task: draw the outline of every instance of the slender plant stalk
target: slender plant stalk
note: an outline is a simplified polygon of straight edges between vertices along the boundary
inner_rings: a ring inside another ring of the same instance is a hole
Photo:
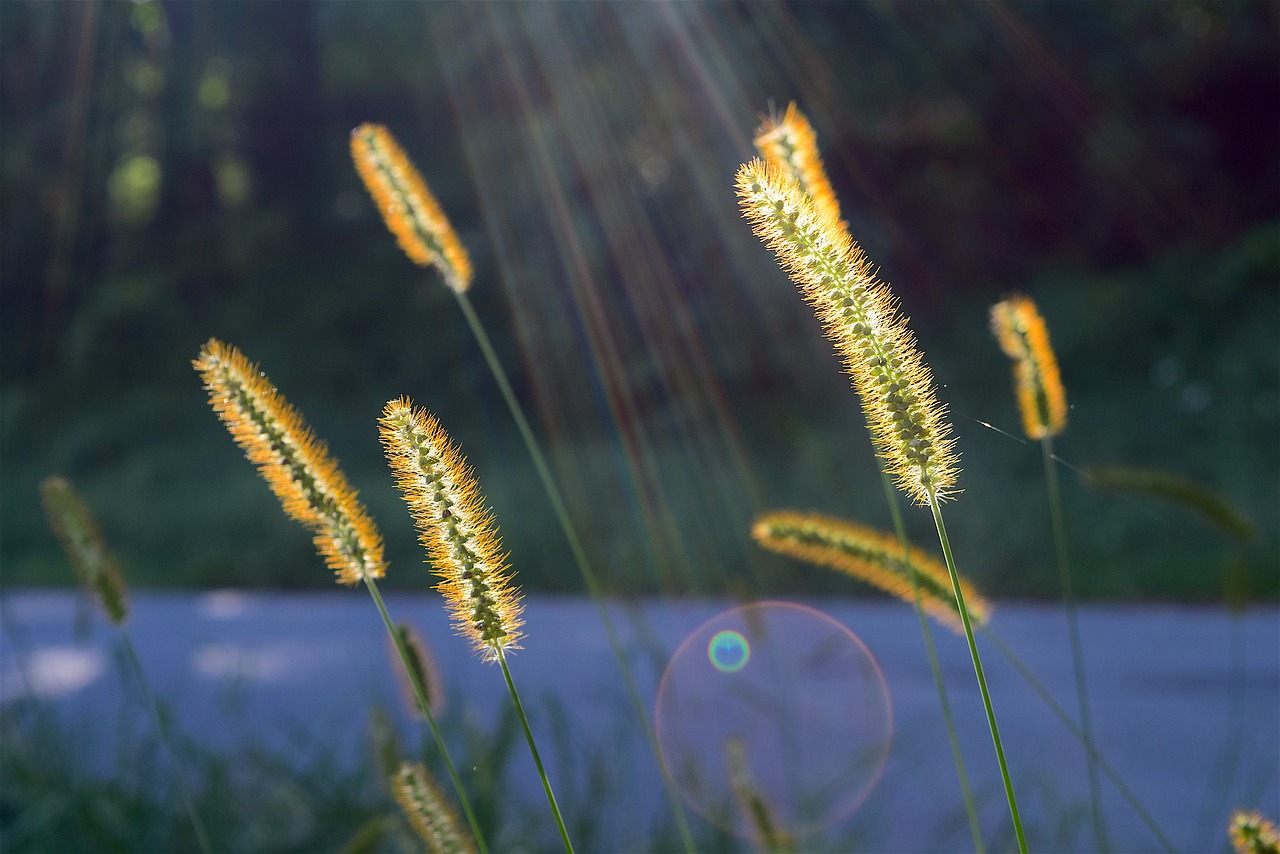
[[[550,503],[568,542],[576,563],[601,620],[609,644],[619,665],[632,705],[641,723],[651,751],[658,761],[658,766],[684,848],[690,854],[697,851],[683,807],[661,757],[653,725],[625,657],[613,620],[604,604],[599,582],[593,570],[535,435],[487,334],[466,293],[455,291],[455,296],[526,446]]]
[[[1096,753],[1096,744],[1093,733],[1091,710],[1088,694],[1083,652],[1078,622],[1077,607],[1069,561],[1061,496],[1053,452],[1052,435],[1045,435],[1040,439],[1043,452],[1045,473],[1059,575],[1065,607],[1081,727],[1088,758],[1087,766],[1089,781],[1091,808],[1095,834],[1101,852],[1109,850],[1096,765],[1092,758]]]
[[[908,566],[912,583],[914,605],[924,639],[927,656],[937,692],[957,773],[969,826],[977,854],[984,854],[985,850],[975,804],[961,747],[951,711],[948,695],[933,641],[930,626],[924,610],[917,570],[909,558],[910,545],[895,490],[888,474],[882,470],[882,482],[895,530],[903,550],[903,562]]]
[[[1167,852],[1176,852],[1175,847],[1148,811],[1118,773],[1097,750],[1086,742],[1082,731],[1073,718],[1054,698],[1047,688],[1030,669],[996,633],[988,626],[982,629],[987,641],[999,650],[1069,731],[1082,743],[1095,764],[1112,782],[1118,791]]]
[[[523,730],[550,806],[560,833],[565,850],[571,854],[574,850],[538,751],[527,718],[506,661],[505,653],[499,647],[497,658]]]
[[[180,758],[154,693],[150,688],[133,643],[123,626],[117,626],[121,646],[133,670],[140,691],[152,717],[165,748],[174,764],[174,775],[177,780],[179,792],[195,832],[200,849],[207,854],[214,850],[210,844],[203,824],[196,811]]]
[[[938,501],[933,495],[929,501],[945,560],[952,583],[963,625],[1000,769],[1020,852],[1026,854],[1027,850],[1025,837],[992,703],[960,583]]]
[[[458,796],[460,805],[474,835],[481,854],[488,854],[488,849],[469,800],[430,707],[426,693],[416,670],[411,664],[399,632],[395,628],[375,580],[370,577],[365,577],[366,586],[380,614],[394,645],[417,700],[418,705],[424,716],[441,753],[448,774]]]

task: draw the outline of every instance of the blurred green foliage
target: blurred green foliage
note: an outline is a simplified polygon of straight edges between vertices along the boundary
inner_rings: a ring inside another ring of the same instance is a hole
[[[330,583],[305,534],[286,519],[210,413],[189,362],[210,334],[233,342],[259,363],[330,444],[388,536],[391,585],[422,585],[419,551],[380,457],[374,421],[385,400],[406,393],[439,413],[476,467],[525,587],[577,590],[565,543],[476,348],[439,280],[404,260],[364,196],[345,152],[349,130],[366,119],[388,123],[418,162],[477,262],[475,302],[541,432],[593,559],[612,591],[846,592],[848,583],[757,552],[746,536],[753,513],[777,507],[810,508],[889,527],[858,407],[805,306],[733,212],[731,173],[747,156],[756,113],[796,98],[812,119],[850,227],[900,295],[961,435],[963,493],[948,514],[962,570],[993,596],[1056,596],[1039,453],[979,424],[1017,431],[1007,364],[985,330],[986,307],[1014,287],[1033,295],[1047,319],[1073,409],[1057,452],[1073,465],[1125,464],[1176,471],[1215,488],[1259,526],[1256,539],[1236,548],[1159,506],[1064,481],[1078,592],[1087,597],[1217,599],[1224,564],[1242,565],[1250,597],[1280,593],[1280,368],[1276,335],[1280,316],[1280,78],[1275,4],[1246,2],[942,4],[690,4],[34,3],[0,3],[0,561],[5,585],[73,582],[38,509],[37,483],[61,472],[81,486],[134,585],[300,587]],[[929,519],[911,519],[914,539],[930,546]]]

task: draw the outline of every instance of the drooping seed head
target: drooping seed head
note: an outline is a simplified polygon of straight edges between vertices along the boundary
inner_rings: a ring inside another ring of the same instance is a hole
[[[763,547],[813,564],[830,568],[864,581],[909,603],[916,601],[911,574],[914,570],[922,606],[926,612],[958,634],[965,633],[947,568],[921,549],[911,546],[905,556],[898,538],[855,523],[818,514],[789,511],[775,511],[758,516],[751,535]],[[991,605],[962,577],[960,583],[972,624],[976,627],[985,624],[990,617]]]
[[[415,831],[425,844],[430,854],[463,854],[476,850],[471,838],[463,833],[456,813],[422,763],[403,762],[391,781],[393,795]]]
[[[403,694],[406,706],[412,716],[420,718],[425,716],[418,704],[415,690],[410,679],[417,679],[423,690],[432,716],[438,716],[443,712],[445,703],[443,684],[435,658],[417,630],[408,622],[400,622],[395,625],[396,634],[405,651],[412,677],[407,674],[392,640],[392,651],[393,667],[397,675],[402,681]]]
[[[40,488],[42,503],[48,523],[60,542],[81,584],[87,593],[97,599],[108,619],[114,625],[122,625],[128,617],[127,591],[115,557],[110,550],[93,513],[69,481],[59,476],[50,476],[43,481]]]
[[[448,286],[459,294],[469,287],[473,274],[469,256],[427,184],[391,133],[381,124],[365,123],[353,130],[351,137],[351,152],[355,166],[389,228],[408,257],[419,266],[435,265],[441,272]]]
[[[798,183],[782,170],[757,159],[741,167],[736,178],[741,210],[758,237],[773,251],[822,322],[827,335],[841,355],[860,398],[878,454],[899,487],[920,505],[953,494],[959,465],[944,410],[934,394],[932,377],[888,287],[876,278],[865,256],[836,220],[820,211]]]
[[[354,584],[367,578],[380,578],[386,573],[381,535],[340,468],[298,413],[272,385],[264,373],[236,348],[210,338],[192,364],[203,379],[212,407],[277,497],[286,512],[313,532],[315,545],[341,584]]]
[[[495,660],[508,648],[518,648],[521,608],[492,515],[486,507],[477,483],[462,454],[434,416],[403,398],[387,403],[379,423],[381,439],[396,482],[408,506],[435,574],[442,579],[436,587],[445,597],[455,627],[487,660]]]
[[[1015,295],[994,305],[989,312],[991,328],[1003,351],[1014,363],[1015,387],[1025,432],[1029,438],[1037,440],[1061,433],[1066,425],[1066,400],[1056,358],[1050,343],[1046,326],[1033,301],[1025,296]]]
[[[816,135],[808,120],[793,101],[780,121],[772,115],[764,119],[753,141],[757,150],[766,162],[783,170],[799,183],[803,191],[811,198],[821,214],[839,223],[843,230],[838,203],[818,150]]]

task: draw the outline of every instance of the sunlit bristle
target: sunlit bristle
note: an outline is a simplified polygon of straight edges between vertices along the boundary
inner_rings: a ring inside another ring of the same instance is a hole
[[[128,617],[127,590],[115,558],[106,543],[96,519],[91,510],[68,480],[59,476],[50,476],[43,481],[40,488],[42,504],[49,524],[60,542],[79,580],[86,591],[98,600],[110,622],[115,625],[122,625]]]
[[[866,257],[832,216],[821,211],[793,178],[780,168],[757,159],[741,167],[736,178],[741,211],[759,238],[773,251],[823,323],[826,334],[836,346],[860,396],[876,448],[899,487],[920,505],[956,492],[958,460],[943,407],[935,397],[932,378],[888,287],[876,278]]]
[[[255,464],[287,513],[313,531],[316,547],[342,584],[354,584],[366,578],[381,578],[385,571],[381,535],[337,464],[298,413],[273,386],[262,371],[235,348],[213,338],[205,344],[193,365],[202,377],[213,408],[250,461]]]
[[[823,215],[839,223],[843,230],[837,199],[826,172],[817,146],[816,133],[793,101],[780,120],[772,116],[764,119],[753,141],[756,148],[765,161],[780,168],[797,181]]]
[[[487,659],[496,660],[505,650],[518,647],[521,608],[494,522],[466,460],[434,416],[403,398],[387,403],[379,423],[381,439],[398,486],[415,521],[423,545],[436,574],[443,580],[436,586],[445,596],[456,629]]]
[[[914,545],[907,550],[906,560],[898,538],[852,522],[812,513],[777,511],[758,516],[751,535],[763,547],[813,564],[827,567],[859,579],[910,603],[915,603],[915,594],[911,574],[914,568],[922,606],[925,611],[958,634],[963,634],[963,627],[947,567]],[[960,582],[972,625],[986,624],[992,607],[963,577]]]
[[[460,294],[469,287],[473,274],[469,256],[437,201],[419,172],[390,132],[383,125],[367,123],[356,128],[351,135],[351,152],[355,166],[389,228],[408,257],[420,266],[436,265],[449,287]]]
[[[403,762],[391,780],[392,793],[413,828],[431,854],[460,854],[477,850],[470,838],[463,833],[456,813],[422,763]]]
[[[1015,388],[1025,432],[1030,439],[1040,439],[1061,433],[1066,426],[1067,412],[1066,399],[1055,355],[1050,343],[1046,326],[1033,301],[1025,296],[1014,295],[994,305],[990,311],[990,326],[1002,349],[1014,363]]]

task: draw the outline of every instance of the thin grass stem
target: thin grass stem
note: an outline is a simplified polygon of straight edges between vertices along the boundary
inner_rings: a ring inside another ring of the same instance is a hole
[[[984,636],[1010,663],[1064,725],[1085,747],[1094,763],[1112,782],[1118,791],[1167,852],[1173,853],[1177,850],[1148,811],[1116,771],[1097,750],[1086,742],[1083,733],[1071,716],[1053,697],[1047,688],[1001,638],[988,627],[984,627]]]
[[[1000,769],[1020,852],[1026,854],[1027,850],[1025,837],[994,711],[969,616],[937,497],[931,493],[929,501],[963,625]]]
[[[488,854],[488,849],[467,795],[431,710],[425,691],[416,671],[411,665],[400,634],[396,631],[376,582],[372,577],[366,576],[364,580],[372,598],[375,603],[402,664],[419,706],[428,724],[439,749],[448,774],[454,787],[464,814],[470,826],[481,854]]]
[[[488,336],[466,293],[454,291],[455,296],[526,446],[553,510],[560,524],[590,596],[596,607],[608,641],[621,670],[633,708],[641,722],[650,750],[658,761],[658,766],[684,848],[690,854],[697,851],[683,807],[661,757],[654,729],[643,700],[632,675],[611,617],[602,600],[601,589],[539,444]]]
[[[507,664],[504,652],[500,646],[497,650],[497,658],[520,721],[547,798],[557,824],[566,852],[573,854],[574,850],[538,751],[523,707]]]
[[[1091,757],[1096,753],[1082,646],[1079,629],[1076,602],[1069,561],[1060,489],[1054,460],[1052,435],[1045,435],[1041,439],[1049,504],[1055,543],[1056,556],[1065,609],[1082,733],[1089,760],[1087,766],[1092,816],[1096,838],[1101,852],[1109,851],[1097,769]]]
[[[195,832],[200,850],[208,854],[213,851],[202,822],[195,808],[182,763],[160,709],[158,701],[147,680],[135,647],[123,626],[118,626],[118,635],[120,643],[134,672],[138,687],[149,712],[152,716],[161,739],[174,765],[174,775],[177,780],[180,796]]]
[[[964,805],[971,833],[977,854],[984,854],[985,850],[975,804],[945,685],[927,617],[924,611],[916,568],[909,558],[910,546],[895,489],[887,472],[881,472],[886,498],[896,533],[903,550],[903,563],[909,570],[912,583],[914,605],[924,639],[928,661],[938,694],[950,745],[956,767]]]

